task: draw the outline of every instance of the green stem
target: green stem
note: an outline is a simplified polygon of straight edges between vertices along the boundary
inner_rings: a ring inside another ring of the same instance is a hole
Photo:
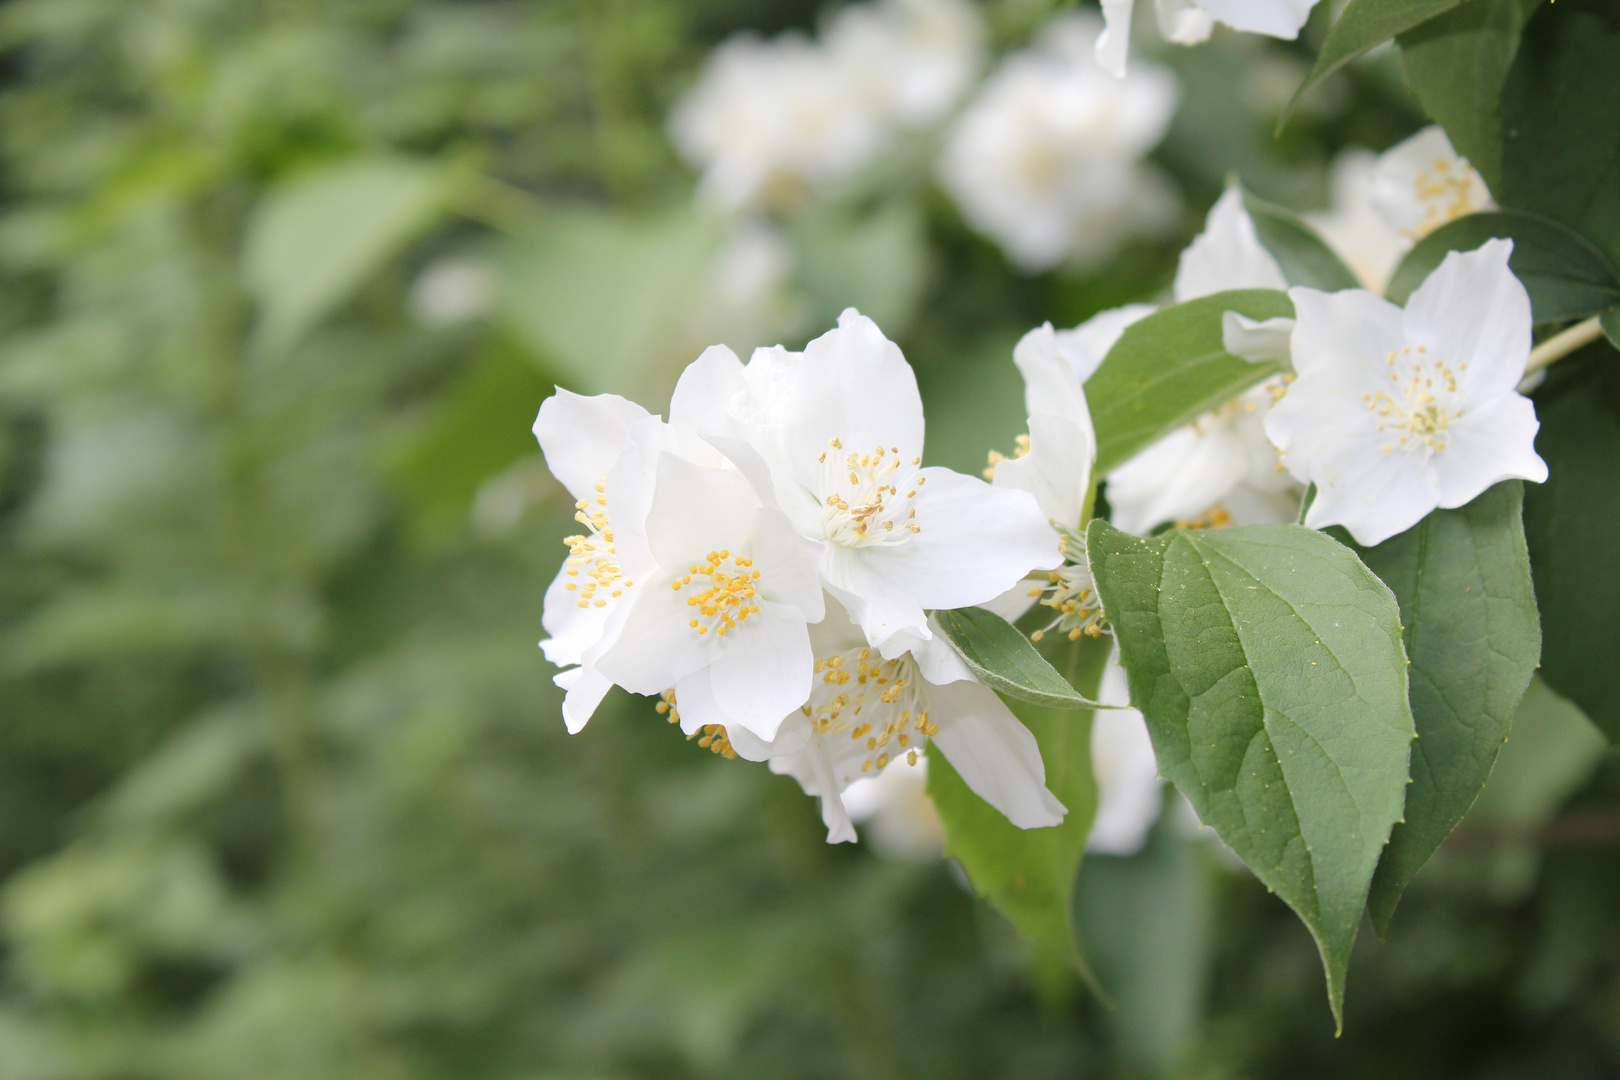
[[[1555,335],[1532,349],[1525,371],[1526,375],[1542,370],[1558,360],[1602,337],[1604,332],[1598,316],[1594,316]]]

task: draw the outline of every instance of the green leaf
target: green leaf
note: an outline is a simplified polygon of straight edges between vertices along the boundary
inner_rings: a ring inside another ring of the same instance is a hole
[[[1456,6],[1462,0],[1351,0],[1329,32],[1311,72],[1295,94],[1288,111],[1292,110],[1306,93],[1346,64],[1400,33],[1435,17]]]
[[[1518,48],[1521,29],[1540,0],[1471,0],[1400,35],[1401,56],[1408,83],[1428,114],[1444,128],[1455,149],[1472,163],[1492,191],[1500,190],[1502,149],[1500,104],[1503,85]]]
[[[1620,348],[1620,306],[1615,306],[1607,309],[1600,315],[1600,324],[1611,342],[1616,348]]]
[[[1560,805],[1586,781],[1609,744],[1580,709],[1550,689],[1542,679],[1534,678],[1522,699],[1514,719],[1512,735],[1502,750],[1493,773],[1468,816],[1466,826],[1484,824],[1532,836],[1537,828],[1552,820]]]
[[[302,173],[268,193],[255,208],[247,224],[242,258],[245,283],[261,310],[254,331],[254,346],[265,353],[275,353],[290,347],[352,296],[382,265],[447,214],[469,175],[462,167],[394,158],[360,158]]]
[[[1277,365],[1252,363],[1225,351],[1222,341],[1222,317],[1229,309],[1256,320],[1293,316],[1292,303],[1279,290],[1233,290],[1166,307],[1128,327],[1085,386],[1100,446],[1096,470],[1102,475],[1151,442],[1235,396],[1278,370]]]
[[[648,219],[579,207],[546,214],[512,242],[501,264],[501,310],[506,326],[565,377],[570,388],[583,393],[617,392],[658,382],[667,366],[687,362],[707,343],[688,342],[683,335],[682,319],[703,284],[718,241],[718,223],[689,208]]]
[[[1418,736],[1412,748],[1411,775],[1402,822],[1395,826],[1373,882],[1368,904],[1374,930],[1383,938],[1403,890],[1468,810],[1488,778],[1540,656],[1540,629],[1522,520],[1523,483],[1515,479],[1499,483],[1462,508],[1436,510],[1411,529],[1369,549],[1340,536],[1393,591],[1400,606],[1409,670],[1410,702]]]
[[[1441,227],[1420,241],[1403,259],[1391,279],[1385,295],[1402,305],[1451,251],[1471,251],[1495,236],[1515,242],[1509,265],[1529,293],[1536,323],[1558,322],[1584,318],[1620,301],[1620,277],[1605,256],[1579,235],[1552,219],[1519,211],[1493,211],[1463,216]]]
[[[934,619],[948,641],[978,678],[993,689],[1007,696],[1051,709],[1099,708],[1103,706],[1080,695],[1042,656],[1027,638],[1000,616],[979,607],[934,611]]]
[[[1577,704],[1612,741],[1620,742],[1620,592],[1620,564],[1615,557],[1615,538],[1620,535],[1620,366],[1611,345],[1599,341],[1552,366],[1547,381],[1533,395],[1540,423],[1535,447],[1550,469],[1547,483],[1526,487],[1525,527],[1543,630],[1542,676],[1551,688]]]
[[[1390,590],[1345,547],[1324,534],[1296,525],[1266,525],[1203,531],[1174,530],[1155,538],[1131,537],[1099,519],[1087,531],[1090,566],[1120,647],[1133,701],[1146,717],[1161,773],[1176,783],[1203,820],[1304,920],[1322,955],[1331,1010],[1341,1028],[1344,979],[1354,936],[1380,854],[1402,810],[1413,730],[1398,606]]]
[[[1123,1075],[1175,1076],[1185,1054],[1196,1045],[1208,999],[1208,985],[1217,946],[1216,890],[1204,845],[1185,831],[1175,813],[1162,813],[1142,850],[1127,857],[1087,854],[1076,884],[1076,907],[1082,946],[1103,986],[1117,1006],[1106,1018],[1119,1041],[1121,1054],[1144,1072],[1120,1070]]]
[[[1505,206],[1539,213],[1565,223],[1603,251],[1613,265],[1620,266],[1620,76],[1620,6],[1609,0],[1561,0],[1544,6],[1525,28],[1523,41],[1502,93],[1503,175],[1498,200]]]
[[[1290,286],[1303,286],[1329,291],[1359,288],[1361,283],[1354,273],[1312,227],[1291,211],[1253,196],[1244,190],[1244,202],[1262,244],[1277,261]]]
[[[1091,713],[1053,710],[1020,703],[1013,710],[1037,738],[1046,772],[1046,786],[1069,811],[1059,826],[1021,830],[972,792],[942,754],[930,753],[927,788],[945,827],[947,855],[958,860],[977,893],[1006,915],[1037,951],[1037,961],[1061,964],[1096,985],[1081,955],[1072,920],[1072,896],[1076,874],[1095,812],[1096,790],[1090,759]],[[1061,637],[1047,647],[1063,669],[1067,681],[1094,695],[1110,650],[1106,639],[1083,638],[1075,643]]]

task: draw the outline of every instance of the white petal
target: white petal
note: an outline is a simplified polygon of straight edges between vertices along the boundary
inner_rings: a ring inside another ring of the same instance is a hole
[[[745,760],[759,762],[798,754],[804,751],[813,737],[808,719],[801,710],[795,709],[783,721],[775,737],[769,741],[763,740],[742,725],[727,725],[727,738],[735,752]]]
[[[943,468],[927,468],[920,473],[927,480],[914,501],[920,531],[908,542],[892,548],[872,547],[856,551],[872,572],[909,593],[923,608],[953,608],[971,606],[990,600],[1023,579],[1032,570],[1057,568],[1062,562],[1058,540],[1033,496],[1025,492],[998,488]]]
[[[1022,457],[1004,459],[995,466],[993,486],[1025,491],[1034,496],[1042,513],[1053,522],[1072,530],[1077,530],[1090,483],[1091,465],[1096,455],[1095,436],[1087,413],[1084,426],[1059,416],[1031,415],[1029,419],[1029,451]]]
[[[578,664],[586,651],[600,639],[611,608],[606,605],[600,608],[590,605],[580,609],[577,585],[583,579],[579,574],[569,578],[565,571],[570,567],[566,563],[546,591],[542,624],[549,636],[539,644],[547,660],[560,668]],[[569,583],[577,587],[573,590],[566,589]]]
[[[1126,74],[1132,14],[1135,0],[1102,0],[1102,10],[1106,26],[1096,39],[1095,50],[1096,60],[1103,68],[1116,77],[1123,78]]]
[[[1512,240],[1492,239],[1473,252],[1451,252],[1409,298],[1403,321],[1408,344],[1423,347],[1453,370],[1467,400],[1481,404],[1513,391],[1523,375],[1532,344],[1532,312],[1527,290],[1507,266],[1513,247]]]
[[[1548,474],[1547,466],[1534,450],[1534,437],[1540,426],[1531,400],[1515,393],[1495,400],[1456,419],[1448,429],[1448,445],[1430,459],[1439,487],[1439,507],[1452,508],[1463,506],[1500,481],[1512,478],[1544,483]]]
[[[737,473],[723,469],[698,466],[666,452],[659,455],[656,468],[656,485],[647,519],[647,540],[654,556],[664,570],[679,573],[678,568],[712,550],[729,549],[742,550],[760,504],[747,481]]]
[[[1254,320],[1234,311],[1225,311],[1222,318],[1223,347],[1228,352],[1254,363],[1276,362],[1291,370],[1291,338],[1296,320],[1288,317],[1278,317],[1261,321]]]
[[[880,650],[885,659],[893,659],[909,651],[925,681],[935,685],[941,685],[963,681],[977,681],[955,649],[946,641],[935,616],[930,615],[928,625],[932,636],[926,639],[912,631],[901,631],[888,640]]]
[[[562,712],[566,729],[572,735],[582,730],[611,687],[612,682],[592,667],[579,667],[560,673],[554,677],[554,682],[565,690]]]
[[[1173,289],[1175,301],[1181,302],[1232,289],[1257,288],[1287,289],[1287,282],[1276,260],[1261,244],[1253,223],[1244,206],[1241,190],[1235,187],[1228,190],[1212,207],[1204,230],[1181,254]]]
[[[718,706],[738,723],[768,741],[774,737],[784,718],[809,698],[814,660],[803,614],[797,608],[765,601],[734,629],[729,630],[710,669],[713,695]]]
[[[747,480],[762,504],[769,506],[777,506],[777,496],[775,480],[766,459],[759,449],[744,437],[711,435],[704,439],[723,455]]]
[[[759,593],[769,600],[799,608],[807,622],[820,622],[825,613],[819,568],[825,544],[802,537],[780,511],[770,508],[760,508],[756,513],[748,547],[755,567],[760,574]]]
[[[1291,343],[1291,353],[1296,373],[1303,379],[1317,368],[1357,371],[1383,362],[1387,354],[1406,345],[1401,308],[1365,290],[1347,290],[1331,293],[1296,286],[1288,291],[1296,311],[1296,324]]]
[[[770,759],[770,767],[773,772],[792,776],[798,781],[805,792],[820,799],[823,821],[828,829],[827,843],[855,842],[857,838],[854,827],[842,802],[833,766],[820,739],[812,739],[807,747],[798,754]]]
[[[692,610],[686,603],[686,593],[672,590],[664,579],[639,583],[618,638],[595,663],[598,671],[631,693],[657,694],[678,684],[681,679],[709,665],[718,654],[721,641],[711,632],[700,636],[689,625]]]
[[[1014,349],[1014,361],[1025,381],[1025,415],[1043,414],[1064,417],[1079,423],[1082,416],[1089,425],[1089,410],[1082,386],[1082,380],[1059,345],[1056,333],[1049,322],[1024,334]]]
[[[1313,478],[1318,490],[1304,521],[1307,526],[1319,529],[1336,524],[1344,526],[1360,545],[1373,546],[1412,527],[1439,504],[1438,480],[1433,471],[1426,466],[1423,449],[1381,451],[1376,431],[1363,440],[1343,442],[1338,454],[1319,465]]]
[[[872,564],[867,557],[869,549],[854,549],[828,544],[824,552],[821,567],[821,577],[827,589],[849,613],[849,617],[859,626],[869,644],[880,647],[892,634],[908,629],[926,633],[927,617],[922,605],[901,582],[888,579],[881,567]]]
[[[669,411],[669,424],[703,437],[730,434],[734,425],[731,408],[733,401],[746,393],[743,365],[732,350],[723,344],[708,348],[684,369],[671,396]]]
[[[627,445],[630,425],[650,415],[642,407],[622,397],[608,394],[585,397],[557,387],[555,394],[542,402],[533,430],[553,474],[577,500],[594,496],[594,485],[605,477]]]
[[[972,791],[1005,815],[1015,826],[1026,829],[1060,824],[1067,811],[1045,786],[1045,772],[1036,738],[992,691],[976,682],[959,682],[929,688],[928,702],[930,717],[940,730],[931,738]]]
[[[897,447],[903,460],[922,454],[924,435],[923,409],[914,374],[897,345],[885,338],[874,322],[850,308],[841,315],[838,327],[808,343],[796,371],[784,426],[784,446],[790,456],[787,465],[795,482],[813,491],[820,476],[818,457],[835,437],[848,449],[866,451],[878,446]]]
[[[1297,37],[1318,0],[1196,0],[1197,4],[1217,20],[1235,29],[1290,40]]]
[[[1116,855],[1130,855],[1141,849],[1162,808],[1162,782],[1158,777],[1155,753],[1142,714],[1134,709],[1100,710],[1092,716],[1091,757],[1098,790],[1097,809],[1087,841],[1087,850]],[[1104,673],[1098,700],[1112,704],[1124,704],[1129,700],[1124,670],[1118,663],[1117,649]]]
[[[1207,41],[1213,32],[1214,20],[1196,4],[1196,0],[1157,0],[1156,7],[1157,18],[1161,32],[1166,39],[1182,45],[1195,45]]]

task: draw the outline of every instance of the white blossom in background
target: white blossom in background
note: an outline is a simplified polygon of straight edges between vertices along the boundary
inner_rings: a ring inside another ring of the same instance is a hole
[[[1381,293],[1411,242],[1373,205],[1372,188],[1379,161],[1378,155],[1364,148],[1350,148],[1340,152],[1333,161],[1330,182],[1332,200],[1329,210],[1308,213],[1303,216],[1344,260],[1366,289]]]
[[[977,6],[964,0],[885,0],[875,3],[852,4],[838,11],[823,31],[822,40],[835,68],[880,122],[902,128],[919,128],[939,121],[955,106],[981,70],[985,53],[985,29]]]
[[[1442,128],[1431,125],[1380,156],[1372,180],[1370,200],[1387,222],[1412,244],[1437,228],[1467,214],[1495,208],[1489,192],[1473,165],[1455,151]]]
[[[792,204],[810,190],[827,188],[862,166],[883,148],[886,138],[885,125],[827,50],[801,35],[789,34],[767,42],[751,36],[732,38],[715,49],[697,85],[675,107],[669,121],[670,136],[681,155],[701,172],[698,197],[721,209],[731,211],[758,204]]]
[[[1285,377],[1279,375],[1255,387],[1148,446],[1108,474],[1108,496],[1113,524],[1127,531],[1144,534],[1165,521],[1209,525],[1273,523],[1293,520],[1298,508],[1298,486],[1282,467],[1266,434],[1265,419],[1274,399],[1282,392]],[[1227,191],[1211,210],[1204,231],[1182,254],[1173,288],[1178,303],[1232,288],[1287,288],[1281,268],[1262,244],[1237,188]]]
[[[1413,526],[1434,509],[1460,507],[1500,480],[1516,477],[1540,483],[1548,473],[1533,446],[1538,424],[1532,403],[1516,391],[1531,348],[1531,311],[1527,292],[1507,266],[1512,242],[1493,239],[1474,252],[1452,253],[1411,296],[1405,310],[1363,289],[1328,294],[1303,287],[1289,290],[1298,314],[1291,347],[1297,378],[1266,419],[1266,430],[1293,476],[1318,488],[1304,523],[1315,528],[1341,524],[1362,545],[1375,545]]]
[[[485,314],[495,301],[496,283],[494,273],[487,264],[463,259],[444,259],[425,268],[410,286],[409,301],[412,311],[421,322],[433,326],[446,326],[465,322]]]
[[[757,459],[747,471],[764,499],[782,509],[802,535],[822,545],[820,580],[862,626],[869,644],[893,655],[890,639],[903,632],[918,640],[929,640],[925,609],[966,607],[994,598],[1035,569],[1051,569],[1061,562],[1056,541],[1035,499],[1025,492],[1001,489],[941,467],[922,467],[924,419],[915,377],[899,348],[869,319],[848,308],[836,328],[810,342],[801,354],[777,348],[756,350],[746,368],[734,361],[705,369],[702,396],[719,409],[701,432],[738,464]]]
[[[794,776],[809,795],[819,796],[829,842],[855,841],[856,833],[841,794],[853,784],[890,768],[920,767],[925,743],[945,756],[971,790],[1022,829],[1058,825],[1068,811],[1045,787],[1044,767],[1035,738],[994,692],[975,680],[957,655],[938,638],[919,644],[918,650],[886,659],[870,646],[836,601],[828,599],[826,620],[812,629],[816,655],[810,699],[784,723],[773,747],[738,749],[740,755],[767,754],[773,771]]]
[[[928,759],[920,755],[915,766],[911,765],[903,758],[892,762],[876,778],[856,780],[840,796],[850,820],[858,827],[862,840],[883,855],[902,859],[937,859],[943,854],[944,827],[934,804],[926,792]]]
[[[1156,758],[1143,715],[1135,709],[1095,710],[1092,721],[1091,758],[1098,791],[1097,809],[1086,845],[1088,851],[1112,855],[1129,855],[1141,850],[1163,807],[1163,783],[1158,774]],[[1125,704],[1130,700],[1125,675],[1116,647],[1102,676],[1097,699],[1104,704]]]
[[[939,164],[940,178],[970,225],[999,242],[1015,265],[1027,272],[1041,272],[1066,261],[1085,268],[1106,261],[1130,235],[1162,229],[1174,215],[1176,198],[1165,179],[1142,159],[1164,137],[1178,97],[1173,77],[1162,68],[1141,64],[1121,81],[1104,72],[1090,53],[1098,24],[1085,16],[1069,15],[1053,20],[1034,47],[1008,56],[955,123]]]
[[[1156,0],[1155,7],[1161,33],[1169,40],[1185,45],[1198,44],[1208,39],[1217,21],[1235,29],[1290,40],[1296,38],[1318,0]],[[1106,27],[1095,38],[1095,54],[1100,64],[1116,77],[1125,77],[1131,24],[1135,0],[1101,0]]]

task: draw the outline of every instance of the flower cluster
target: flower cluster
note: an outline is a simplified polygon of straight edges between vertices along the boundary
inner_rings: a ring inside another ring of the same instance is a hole
[[[553,472],[576,499],[580,532],[546,598],[544,650],[562,672],[567,727],[580,730],[612,685],[661,698],[660,710],[716,753],[769,762],[821,798],[830,841],[855,839],[840,793],[852,783],[892,766],[914,767],[930,742],[945,754],[970,787],[1022,828],[1057,824],[1066,810],[1044,787],[1044,770],[1034,737],[935,632],[928,611],[981,604],[1016,588],[1027,574],[1060,566],[1059,542],[1034,495],[922,464],[924,423],[915,377],[900,351],[872,321],[849,309],[836,327],[797,353],[778,347],[757,350],[746,366],[724,345],[709,349],[688,367],[674,391],[666,421],[613,394],[585,398],[560,390],[542,405],[534,430]]]
[[[669,130],[678,151],[703,172],[698,193],[707,201],[725,210],[788,206],[849,176],[891,144],[900,131],[936,123],[956,104],[983,64],[984,32],[975,7],[964,0],[883,0],[844,8],[827,24],[819,41],[792,33],[767,42],[748,35],[731,39],[717,48],[700,80],[672,113]]]
[[[1267,432],[1268,415],[1296,377],[1291,371],[1262,383],[1148,447],[1108,474],[1108,494],[1115,525],[1142,534],[1163,523],[1254,524],[1295,520],[1307,478],[1278,457],[1278,444]],[[1462,215],[1491,207],[1490,195],[1468,162],[1456,154],[1439,128],[1429,127],[1379,157],[1359,150],[1336,165],[1335,210],[1313,218],[1369,288],[1381,288],[1402,254],[1434,228]],[[1217,201],[1202,232],[1182,254],[1172,296],[1178,303],[1234,288],[1288,288],[1282,268],[1261,243],[1240,192],[1234,189]],[[1288,360],[1291,325],[1244,327],[1239,316],[1228,316],[1228,347],[1254,360]],[[1153,309],[1134,304],[1098,317],[1078,331],[1094,335],[1094,366],[1126,325]]]
[[[1197,44],[1209,39],[1215,23],[1219,22],[1235,29],[1290,40],[1296,37],[1319,0],[1154,0],[1160,33],[1169,40],[1185,45]],[[1129,36],[1135,0],[1101,0],[1106,27],[1096,38],[1095,49],[1098,61],[1114,74],[1124,76],[1126,72]]]

